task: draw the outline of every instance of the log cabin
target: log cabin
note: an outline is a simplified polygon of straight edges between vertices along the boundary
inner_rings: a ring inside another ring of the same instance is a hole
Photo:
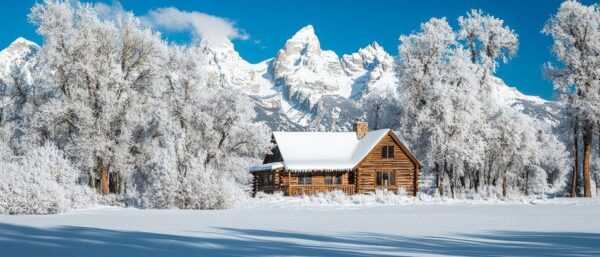
[[[422,166],[405,144],[398,132],[387,129],[368,131],[368,124],[364,122],[355,122],[353,132],[273,132],[272,139],[273,147],[270,153],[266,154],[263,164],[250,167],[253,180],[253,193],[260,192],[271,193],[279,191],[288,196],[311,195],[320,192],[326,192],[340,190],[349,195],[366,193],[381,189],[396,192],[401,188],[405,189],[407,195],[416,195],[418,191],[419,170]]]

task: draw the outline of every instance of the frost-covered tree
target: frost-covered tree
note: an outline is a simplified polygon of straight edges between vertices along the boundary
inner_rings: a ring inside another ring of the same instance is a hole
[[[422,153],[430,167],[436,174],[437,185],[443,195],[443,182],[447,176],[450,184],[450,191],[454,195],[457,181],[464,179],[464,170],[466,166],[478,166],[475,156],[478,150],[476,140],[477,134],[472,131],[473,125],[477,122],[478,112],[476,97],[477,88],[473,87],[472,65],[468,60],[468,54],[457,41],[457,36],[445,19],[433,19],[421,25],[422,31],[412,35],[400,37],[398,69],[398,76],[400,83],[400,101],[403,106],[402,130],[411,132],[406,134],[411,136],[416,145],[420,146]],[[470,144],[473,147],[463,147]]]
[[[470,53],[472,63],[479,63],[484,70],[482,74],[487,75],[495,72],[498,65],[499,59],[505,63],[516,54],[518,47],[518,35],[511,29],[504,25],[504,21],[490,15],[485,14],[480,10],[471,10],[466,17],[462,16],[458,19],[460,29],[458,33],[460,39],[466,41],[466,45]]]
[[[33,7],[29,17],[45,40],[40,52],[41,70],[38,76],[45,89],[44,93],[50,96],[33,118],[32,126],[36,132],[29,136],[31,142],[53,141],[73,161],[74,165],[88,174],[92,185],[99,174],[102,193],[115,192],[128,195],[144,206],[158,208],[222,208],[244,193],[243,188],[248,182],[247,164],[269,149],[269,130],[263,123],[257,122],[248,96],[244,95],[237,85],[224,84],[205,75],[206,60],[200,43],[187,47],[165,44],[158,33],[147,28],[131,13],[121,13],[104,20],[91,5],[74,1],[58,1],[48,0]]]
[[[142,27],[139,20],[129,13],[116,20],[101,20],[91,5],[68,1],[47,1],[33,6],[29,19],[38,27],[37,32],[44,37],[44,44],[41,50],[41,65],[44,70],[40,75],[51,92],[56,95],[52,102],[45,105],[39,113],[36,124],[42,135],[42,139],[49,139],[57,143],[81,170],[89,171],[92,184],[96,173],[101,175],[101,191],[104,195],[109,192],[109,179],[111,183],[111,191],[122,192],[124,180],[127,176],[126,172],[133,170],[134,136],[147,121],[147,100],[154,88],[154,83],[160,76],[165,57],[165,46],[158,34]]]
[[[399,96],[397,90],[391,86],[387,87],[375,88],[362,98],[362,107],[366,115],[366,120],[371,128],[375,130],[383,128],[398,128],[400,125],[397,117],[401,116],[402,109],[400,105]]]
[[[253,122],[255,116],[248,97],[240,93],[236,85],[226,85],[221,82],[208,79],[203,68],[206,61],[199,44],[187,47],[171,46],[169,50],[169,60],[166,66],[167,71],[165,75],[166,91],[157,105],[162,107],[156,113],[158,139],[150,139],[149,143],[153,146],[149,155],[155,155],[150,165],[141,172],[147,174],[147,187],[145,200],[149,206],[159,208],[177,207],[182,208],[222,208],[227,206],[243,194],[242,186],[248,183],[247,163],[268,151],[269,145],[269,129],[262,123]]]
[[[506,196],[508,191],[509,181],[516,181],[523,176],[530,166],[535,166],[538,162],[534,153],[540,147],[535,134],[535,130],[531,130],[532,124],[527,124],[527,118],[522,114],[508,108],[504,108],[501,112],[495,114],[490,122],[493,128],[489,133],[486,149],[488,155],[492,158],[488,163],[489,167],[488,174],[488,184],[495,184],[493,181],[501,180],[502,190],[502,195]],[[518,183],[510,183],[511,186],[516,187]]]
[[[594,129],[600,119],[600,76],[599,72],[600,68],[600,8],[597,4],[586,6],[576,1],[565,1],[559,8],[557,13],[548,20],[542,32],[552,37],[554,41],[552,48],[552,52],[560,62],[560,66],[546,65],[546,75],[552,79],[555,88],[570,110],[570,118],[573,124],[575,148],[580,126],[583,130],[583,150],[584,154],[583,165],[584,196],[591,197],[591,184],[590,167],[591,149]],[[574,157],[575,167],[573,173],[573,182],[576,182],[578,157]],[[578,149],[574,149],[574,155],[578,156]],[[575,194],[576,188],[571,191]],[[577,183],[572,183],[575,188]]]
[[[223,208],[245,193],[244,186],[248,184],[247,164],[269,149],[269,130],[263,123],[257,122],[248,96],[243,94],[238,85],[228,84],[205,75],[206,59],[201,42],[187,47],[168,45],[160,39],[160,34],[143,26],[139,19],[131,13],[123,12],[108,18],[99,16],[92,5],[73,1],[60,1],[48,0],[33,7],[29,17],[45,40],[40,53],[40,70],[38,77],[47,99],[33,116],[28,141],[39,144],[48,140],[54,142],[72,160],[74,165],[86,173],[93,187],[99,174],[100,190],[103,194],[110,192],[125,194],[142,206],[157,208]]]
[[[26,72],[15,64],[10,66],[10,70],[6,81],[0,81],[0,141],[6,142],[6,146],[12,154],[16,155],[24,153],[21,151],[28,146],[24,141],[23,137],[27,132],[29,123],[29,119],[33,113],[39,101],[41,101],[35,91],[35,86],[26,73]]]
[[[46,144],[42,146],[28,149],[24,155],[19,157],[14,157],[8,160],[0,160],[0,174],[3,178],[0,182],[0,214],[43,214],[56,213],[71,209],[85,207],[96,202],[94,194],[89,188],[77,184],[80,173],[65,157],[61,151],[51,144]],[[1,140],[0,146],[4,144]]]
[[[551,128],[506,104],[498,95],[500,85],[494,73],[500,62],[506,62],[517,53],[518,36],[498,18],[474,10],[459,19],[459,31],[454,31],[445,19],[434,18],[421,25],[421,31],[400,38],[399,55],[397,63],[397,75],[399,83],[397,101],[401,107],[400,128],[408,138],[411,145],[418,145],[417,154],[425,165],[425,172],[433,175],[440,196],[448,192],[452,195],[472,189],[490,191],[506,196],[509,191],[519,191],[524,193],[545,191],[565,181],[557,177],[564,168],[564,146],[552,133]],[[380,94],[371,96],[372,100],[366,102],[367,117],[377,117],[377,107],[385,102],[378,98],[393,99]]]

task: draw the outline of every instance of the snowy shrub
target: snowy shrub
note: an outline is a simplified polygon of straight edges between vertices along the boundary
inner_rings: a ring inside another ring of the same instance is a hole
[[[209,168],[205,168],[199,165],[190,165],[185,173],[178,174],[176,168],[169,169],[167,165],[155,165],[149,172],[145,189],[136,189],[143,192],[136,196],[139,198],[138,204],[142,207],[163,209],[170,208],[193,209],[221,209],[231,207],[235,202],[242,201],[249,196],[240,184],[231,177],[228,173]]]
[[[0,213],[9,214],[44,214],[57,213],[72,209],[85,207],[95,202],[95,194],[86,186],[76,185],[79,171],[73,168],[68,160],[64,158],[63,153],[50,143],[28,151],[26,155],[9,162],[4,161],[0,162],[0,176],[4,179],[0,180]]]
[[[374,198],[376,202],[383,204],[397,204],[406,201],[406,197],[405,192],[401,195],[395,193],[386,189],[382,189],[384,190],[377,190],[374,192],[369,194]]]
[[[188,173],[187,177],[181,177],[176,203],[178,208],[187,209],[221,209],[229,207],[245,193],[238,184],[227,178],[218,176],[215,172],[197,170],[199,171]]]
[[[407,195],[406,192],[406,188],[404,187],[399,187],[397,191],[397,195],[401,197],[405,197]]]
[[[346,196],[343,191],[339,190],[335,190],[333,191],[324,193],[322,192],[318,192],[317,194],[309,196],[303,195],[302,198],[304,198],[308,199],[312,203],[323,204],[338,203],[342,203],[346,200]]]

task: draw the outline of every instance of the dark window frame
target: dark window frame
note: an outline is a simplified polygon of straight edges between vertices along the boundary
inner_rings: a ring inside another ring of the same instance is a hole
[[[333,185],[333,175],[330,175],[328,174],[324,176],[324,184],[327,185]]]
[[[396,172],[397,171],[394,170],[390,171],[376,171],[376,180],[375,182],[376,186],[384,186],[382,187],[391,186],[396,186]]]
[[[335,174],[328,174],[324,175],[324,184],[327,185],[342,185],[343,179],[343,174],[341,173],[337,173]]]
[[[274,185],[274,173],[262,173],[264,174],[259,174],[258,179],[259,187],[273,187]]]
[[[312,174],[298,174],[298,185],[312,185]]]
[[[348,173],[348,184],[354,185],[355,183],[355,173],[356,172],[352,171]]]
[[[393,159],[395,156],[395,150],[394,146],[389,146],[385,145],[387,146],[382,146],[381,151],[381,157],[384,159]]]

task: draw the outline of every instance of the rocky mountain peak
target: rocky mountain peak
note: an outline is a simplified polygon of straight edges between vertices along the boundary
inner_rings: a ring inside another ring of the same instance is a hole
[[[255,64],[247,63],[235,49],[233,42],[217,42],[202,41],[193,46],[193,54],[189,58],[200,58],[204,61],[201,68],[207,83],[231,88],[249,96],[252,101],[259,120],[264,121],[273,129],[290,130],[302,130],[315,123],[331,124],[332,129],[343,129],[358,117],[363,115],[359,106],[360,101],[366,94],[382,89],[396,90],[397,80],[394,73],[394,57],[387,53],[383,47],[376,42],[372,42],[354,53],[344,55],[340,58],[335,52],[321,49],[319,41],[312,26],[308,25],[294,34],[274,58]],[[37,53],[39,45],[23,38],[18,38],[4,50],[0,51],[0,81],[6,81],[11,70],[23,71],[29,80],[38,62]],[[551,120],[549,113],[558,108],[537,98],[521,94],[518,90],[508,87],[500,80],[497,95],[512,106],[530,115]]]
[[[288,40],[287,40],[285,45],[278,53],[274,61],[275,64],[282,64],[284,69],[293,66],[312,66],[319,65],[314,62],[320,62],[319,59],[323,59],[319,40],[316,35],[312,26],[308,25],[297,32]],[[276,73],[284,72],[283,70],[275,69]]]
[[[30,71],[37,63],[36,55],[40,47],[40,46],[33,42],[23,38],[19,37],[6,48],[0,51],[0,80],[5,81],[13,69],[14,70],[24,73],[28,80],[30,80]]]
[[[314,29],[312,25],[307,25],[295,33],[287,42],[299,43],[306,44],[319,44],[319,41],[315,33]]]
[[[24,38],[20,37],[19,37],[10,44],[7,48],[3,49],[0,53],[0,55],[6,56],[8,55],[12,55],[16,56],[30,53],[35,51],[39,49],[41,47],[35,43]]]

